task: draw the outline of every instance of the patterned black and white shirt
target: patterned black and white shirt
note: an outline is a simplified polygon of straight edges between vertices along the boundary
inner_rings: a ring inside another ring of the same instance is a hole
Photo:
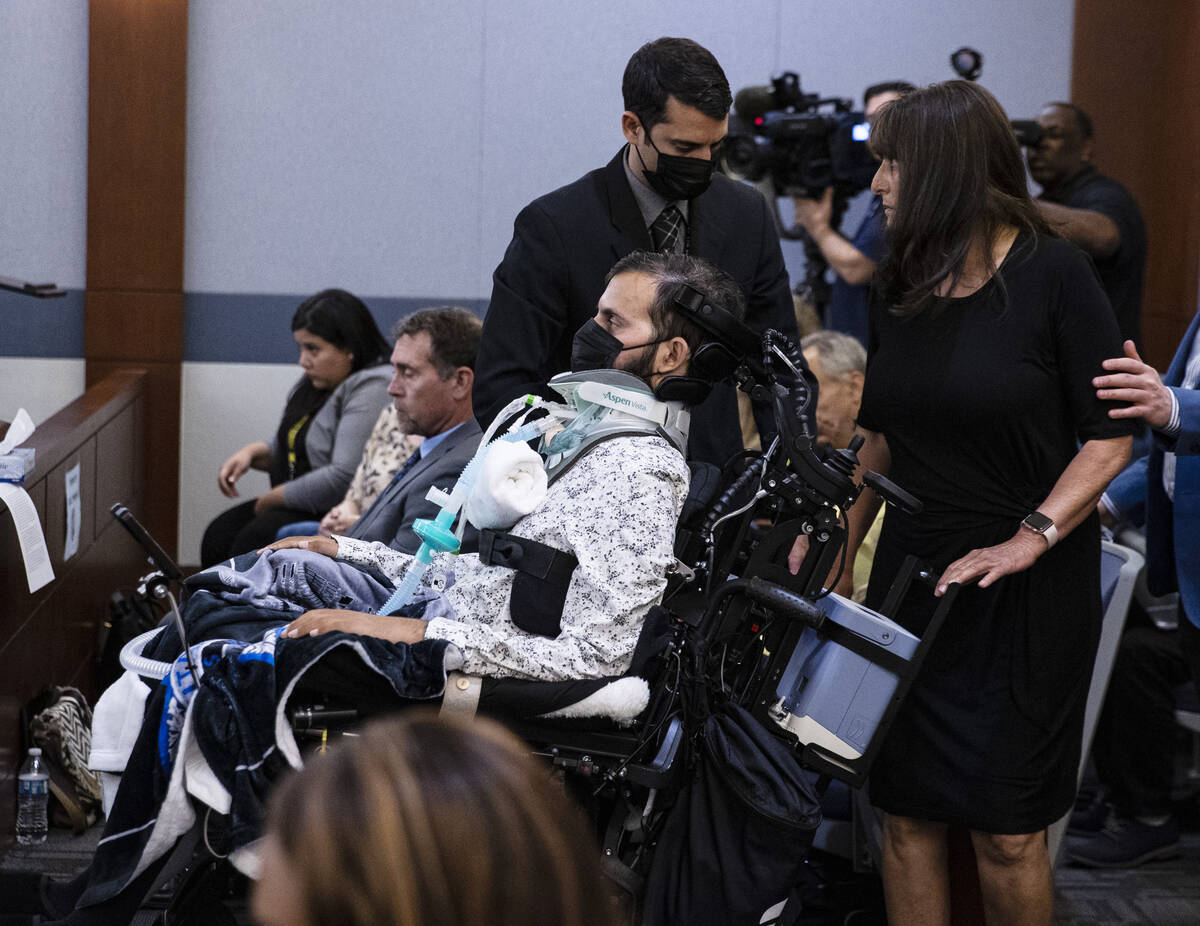
[[[440,594],[441,615],[428,621],[427,637],[449,640],[462,654],[465,673],[556,680],[617,676],[628,669],[644,618],[651,607],[661,600],[673,554],[675,527],[688,489],[689,471],[681,454],[660,436],[614,437],[596,446],[550,486],[545,500],[511,529],[511,533],[572,553],[579,560],[565,600],[559,636],[552,639],[523,631],[512,622],[508,605],[515,571],[504,567],[482,565],[477,555],[436,554],[423,583],[428,587],[446,586]],[[378,568],[398,584],[414,559],[387,546],[338,536],[338,558]]]

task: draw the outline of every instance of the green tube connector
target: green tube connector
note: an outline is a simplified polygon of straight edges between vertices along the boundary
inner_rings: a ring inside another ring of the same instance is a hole
[[[431,562],[433,553],[442,552],[459,553],[460,541],[451,530],[455,517],[455,512],[443,510],[438,513],[435,520],[423,519],[416,519],[413,524],[413,530],[423,541],[416,555],[417,561],[427,565]]]

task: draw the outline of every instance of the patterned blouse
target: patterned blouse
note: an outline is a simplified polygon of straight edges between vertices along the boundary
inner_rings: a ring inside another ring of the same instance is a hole
[[[429,589],[441,589],[426,635],[452,642],[464,657],[463,671],[473,674],[556,680],[617,676],[627,671],[646,613],[661,600],[673,554],[675,528],[688,488],[689,472],[681,454],[657,435],[614,438],[597,445],[551,485],[543,504],[518,522],[510,533],[571,552],[578,560],[565,600],[559,635],[553,639],[520,630],[510,618],[509,600],[515,573],[506,567],[481,565],[477,553],[458,556],[437,553],[422,582]],[[338,558],[378,568],[398,584],[414,558],[383,545],[338,536]]]
[[[355,504],[360,513],[365,512],[375,499],[387,486],[394,475],[422,442],[422,438],[415,435],[407,435],[401,430],[396,409],[393,402],[389,401],[378,417],[372,431],[365,444],[362,457],[344,500]]]

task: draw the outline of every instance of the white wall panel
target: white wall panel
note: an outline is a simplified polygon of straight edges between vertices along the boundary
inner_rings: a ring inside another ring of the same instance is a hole
[[[488,296],[491,288],[491,275],[510,238],[515,214],[530,200],[607,163],[624,142],[619,121],[623,110],[621,80],[626,61],[641,44],[664,35],[689,36],[709,48],[718,58],[735,88],[753,75],[756,63],[774,54],[778,0],[749,0],[739,3],[679,0],[650,4],[621,0],[583,0],[567,5],[549,0],[492,0],[487,4],[484,102],[487,130],[481,140],[483,188],[487,193],[481,204],[482,265],[472,295]]]
[[[88,43],[88,5],[78,0],[4,0],[0,5],[0,249],[0,274],[40,282],[53,281],[64,287],[79,288],[84,284],[85,253]]]
[[[200,540],[210,519],[241,501],[253,499],[270,487],[265,473],[251,471],[237,483],[241,498],[230,501],[217,488],[217,475],[221,465],[234,451],[255,440],[271,441],[282,414],[288,392],[301,372],[295,364],[186,363],[182,365],[180,502],[178,548],[180,563],[199,564]]]
[[[799,71],[805,91],[852,97],[860,102],[864,87],[881,80],[906,79],[920,85],[956,78],[948,60],[951,52],[962,46],[971,46],[984,55],[981,83],[993,92],[1014,118],[1033,118],[1044,102],[1069,95],[1073,0],[994,0],[990,2],[951,3],[946,0],[860,0],[832,3],[822,0],[785,0],[782,4],[778,68]]]
[[[470,279],[478,263],[479,135],[482,70],[479,4],[470,0],[410,0],[406,2],[262,0],[249,4],[228,0],[207,0],[189,5],[188,146],[185,288],[194,291],[307,293],[335,284],[369,295],[435,295],[457,292],[457,282]]]
[[[18,408],[25,407],[36,426],[84,393],[85,386],[85,361],[81,358],[52,358],[0,357],[0,419],[11,421]]]

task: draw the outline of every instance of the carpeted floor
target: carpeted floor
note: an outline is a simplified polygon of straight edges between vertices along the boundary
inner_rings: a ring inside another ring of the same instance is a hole
[[[1057,923],[1061,926],[1196,926],[1200,921],[1200,821],[1188,819],[1182,841],[1182,856],[1173,860],[1151,863],[1132,869],[1100,871],[1062,863],[1055,873]],[[72,876],[87,866],[100,834],[100,827],[96,826],[78,838],[66,830],[52,829],[47,842],[40,846],[23,847],[12,842],[0,862],[0,870],[45,872],[57,876]],[[827,917],[819,917],[808,922],[834,923],[841,920],[835,915]],[[829,896],[831,908],[846,901]],[[863,922],[883,922],[872,918]]]
[[[86,868],[94,852],[102,830],[102,825],[95,825],[78,838],[66,829],[51,828],[45,844],[31,846],[21,846],[13,840],[0,860],[0,871],[34,871],[55,876],[74,876]]]
[[[1175,860],[1148,863],[1135,869],[1097,870],[1065,865],[1056,872],[1057,920],[1059,926],[1093,926],[1097,924],[1120,924],[1124,926],[1194,926],[1200,922],[1200,834],[1190,833],[1185,837],[1183,854]]]

